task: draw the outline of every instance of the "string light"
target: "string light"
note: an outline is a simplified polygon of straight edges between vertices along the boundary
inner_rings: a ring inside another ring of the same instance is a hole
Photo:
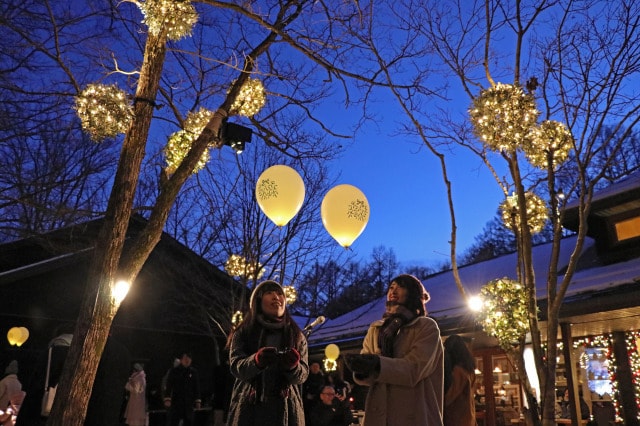
[[[266,95],[264,87],[261,81],[257,79],[248,78],[241,88],[235,100],[230,109],[230,113],[250,117],[254,115],[266,104]]]
[[[297,293],[296,289],[292,286],[284,286],[283,288],[287,304],[292,304],[296,301],[297,297]]]
[[[83,130],[89,134],[92,140],[98,142],[125,132],[130,124],[133,114],[133,110],[128,101],[127,94],[115,85],[90,84],[75,98],[75,109],[80,120]]]
[[[254,279],[258,279],[262,277],[264,273],[264,269],[259,262],[254,263],[252,262],[248,262],[245,258],[241,256],[236,254],[232,254],[228,259],[225,265],[225,269],[230,275],[238,277],[254,277],[257,269],[257,275]]]
[[[191,34],[192,29],[198,18],[197,13],[190,0],[148,0],[136,3],[141,10],[144,16],[143,23],[147,25],[151,34],[158,35],[163,29],[166,30],[167,38],[171,40],[178,40]]]
[[[184,122],[184,129],[174,133],[170,136],[168,142],[163,151],[166,164],[166,169],[168,173],[174,173],[175,171],[182,162],[191,148],[192,144],[202,132],[214,113],[205,109],[200,109],[199,111],[188,114]],[[203,169],[209,160],[210,154],[207,148],[202,155],[194,168],[193,173]]]
[[[530,163],[538,168],[547,169],[550,164],[554,168],[563,163],[568,157],[570,151],[574,145],[574,140],[570,131],[563,123],[551,120],[545,120],[541,124],[530,129],[529,137],[527,139],[529,143],[523,144],[523,149],[526,156]]]
[[[506,351],[512,351],[514,343],[519,341],[526,333],[528,329],[528,311],[526,303],[526,294],[522,285],[516,281],[506,278],[491,280],[481,288],[481,296],[484,302],[484,307],[478,314],[478,321],[487,333],[497,338],[500,346]]]
[[[242,321],[243,319],[243,315],[241,311],[236,311],[232,316],[231,320],[232,324],[234,327],[239,325]]]
[[[336,371],[337,369],[337,362],[338,361],[326,358],[323,361],[324,366],[324,370],[328,372],[331,371]]]
[[[525,195],[527,222],[531,233],[538,233],[543,229],[548,218],[548,211],[545,201],[532,192],[526,192]],[[504,225],[513,232],[514,220],[516,227],[520,221],[517,197],[515,193],[506,198],[501,204],[500,208]]]
[[[483,91],[473,99],[472,106],[469,110],[470,120],[473,126],[474,133],[490,150],[514,152],[525,140],[531,127],[534,126],[540,113],[536,107],[534,96],[523,91],[520,86],[499,83],[494,86]]]

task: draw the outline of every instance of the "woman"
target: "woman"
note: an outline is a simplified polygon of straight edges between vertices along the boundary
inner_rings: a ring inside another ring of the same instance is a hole
[[[474,392],[475,376],[475,361],[463,338],[457,335],[450,335],[444,343],[445,361],[445,372],[444,387],[445,391],[444,404],[444,414],[443,418],[445,426],[476,426]]]
[[[345,361],[353,373],[354,380],[358,384],[370,387],[366,398],[363,424],[367,426],[442,426],[443,352],[439,328],[433,319],[426,317],[425,303],[429,300],[429,295],[420,281],[414,276],[404,274],[392,279],[387,292],[386,310],[382,319],[372,323],[364,340],[361,355],[345,354]]]
[[[125,417],[126,425],[131,426],[144,426],[147,424],[146,419],[146,375],[141,364],[135,363],[133,367],[134,370],[124,388],[129,392],[129,397],[126,408]]]
[[[301,386],[308,377],[308,363],[307,342],[302,332],[290,315],[286,308],[284,290],[277,282],[269,280],[261,283],[254,289],[250,299],[250,308],[243,321],[230,336],[228,343],[231,374],[235,377],[227,423],[231,426],[305,426],[305,420],[301,392]]]

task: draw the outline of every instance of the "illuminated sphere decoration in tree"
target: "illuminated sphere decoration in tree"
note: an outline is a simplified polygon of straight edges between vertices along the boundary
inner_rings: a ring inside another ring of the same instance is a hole
[[[527,296],[525,290],[521,284],[505,277],[500,279],[492,280],[482,287],[480,292],[483,303],[483,308],[478,314],[478,322],[489,335],[496,337],[501,347],[508,351],[513,349],[513,344],[519,341],[528,331],[528,321]]]
[[[147,25],[151,34],[158,35],[164,29],[167,33],[168,40],[178,40],[191,34],[194,25],[198,19],[197,13],[190,0],[147,0],[143,2],[136,1],[144,16],[143,23]]]
[[[551,120],[545,120],[541,124],[530,129],[530,133],[527,139],[528,143],[524,144],[523,150],[530,163],[536,167],[543,169],[548,169],[550,162],[553,168],[555,168],[567,159],[570,151],[574,146],[574,139],[569,129],[563,123]]]
[[[115,85],[90,84],[75,98],[75,109],[81,121],[81,125],[84,131],[88,133],[93,141],[99,142],[107,138],[115,137],[117,135],[126,132],[133,116],[133,109],[129,103],[127,94]]]
[[[292,304],[296,301],[297,297],[297,293],[296,289],[292,286],[284,286],[283,288],[286,301],[287,304]]]
[[[225,269],[231,276],[242,277],[253,277],[258,269],[258,273],[255,279],[258,279],[262,277],[264,273],[264,269],[260,263],[249,262],[243,257],[239,255],[232,254],[228,259],[225,265]]]
[[[262,81],[257,79],[248,78],[241,88],[235,100],[230,109],[230,113],[250,117],[256,114],[266,103],[266,94]]]
[[[474,133],[490,150],[513,152],[524,143],[531,127],[534,126],[540,113],[536,107],[535,99],[533,95],[525,93],[520,86],[499,83],[494,86],[482,91],[473,101],[472,106],[469,110],[470,120],[473,126]]]
[[[184,122],[184,129],[174,133],[170,136],[168,142],[163,151],[166,164],[166,169],[168,173],[174,173],[186,156],[194,142],[202,132],[213,115],[213,112],[203,109],[198,111],[188,114]],[[204,168],[209,160],[209,150],[206,149],[194,168],[193,174]]]
[[[538,196],[530,191],[525,193],[527,221],[531,233],[539,233],[544,227],[548,218],[548,209],[546,203]],[[520,221],[517,199],[517,194],[512,194],[501,203],[500,208],[504,225],[513,232],[514,220],[517,227]]]

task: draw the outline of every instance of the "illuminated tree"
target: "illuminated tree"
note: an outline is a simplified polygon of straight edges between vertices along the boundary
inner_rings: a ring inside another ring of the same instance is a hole
[[[75,114],[53,115],[56,119],[77,120],[93,140],[115,139],[120,145],[120,156],[108,175],[112,188],[104,213],[104,223],[89,269],[87,291],[48,424],[70,426],[83,424],[89,393],[112,321],[119,307],[109,294],[117,278],[134,283],[140,269],[158,241],[173,206],[186,182],[190,182],[206,151],[215,152],[203,168],[217,166],[218,158],[227,155],[221,150],[228,141],[223,131],[228,122],[240,122],[254,129],[254,143],[259,139],[286,158],[300,162],[309,157],[326,158],[326,145],[313,145],[317,138],[305,140],[294,136],[301,116],[314,132],[324,132],[334,140],[345,136],[324,124],[316,106],[341,87],[348,103],[357,90],[348,80],[373,83],[378,74],[371,63],[357,61],[366,51],[363,44],[354,43],[350,32],[357,28],[366,32],[366,9],[360,9],[358,2],[345,2],[338,8],[320,1],[286,2],[270,4],[205,1],[152,0],[115,2],[100,0],[88,4],[7,0],[3,5],[6,12],[1,29],[3,38],[10,48],[3,51],[0,87],[4,93],[18,93],[33,106],[39,100],[55,106],[65,105]],[[125,254],[122,250],[129,220],[134,209],[144,212],[149,222]],[[109,108],[98,108],[97,94],[116,94],[107,89],[83,92],[87,87],[106,88],[115,84],[128,96],[108,96]],[[203,107],[213,112],[203,127],[190,125],[190,116]],[[48,123],[36,112],[20,123],[26,128],[45,128]],[[182,151],[168,162],[158,156],[174,133],[178,134],[166,153],[177,147]],[[264,99],[256,96],[257,80],[262,83]],[[156,180],[140,174],[142,170],[158,173]],[[142,178],[144,197],[136,192]],[[143,205],[135,205],[136,200],[149,201]],[[155,189],[148,182],[157,181]]]

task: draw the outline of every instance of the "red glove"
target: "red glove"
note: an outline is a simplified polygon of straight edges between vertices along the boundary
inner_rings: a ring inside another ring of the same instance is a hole
[[[259,368],[265,368],[269,365],[275,363],[278,359],[278,350],[274,347],[262,347],[255,353],[254,359],[256,363]]]
[[[296,367],[300,360],[300,355],[298,351],[294,348],[290,348],[284,352],[281,356],[281,364],[284,369],[290,370]]]

